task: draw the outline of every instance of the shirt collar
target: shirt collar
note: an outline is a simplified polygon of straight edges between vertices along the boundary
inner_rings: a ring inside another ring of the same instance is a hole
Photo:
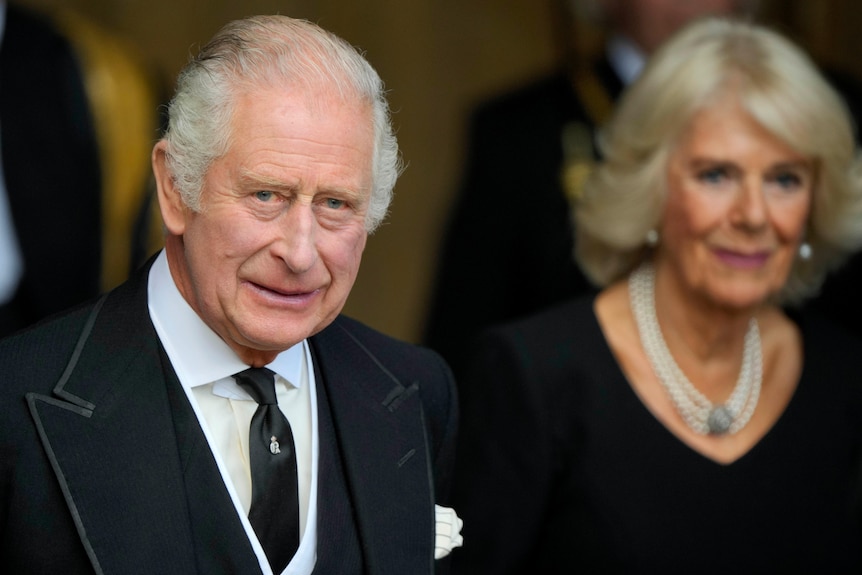
[[[148,278],[148,305],[151,318],[161,341],[181,383],[190,388],[212,383],[249,368],[224,341],[202,320],[181,295],[171,275],[165,252],[161,251],[152,266]],[[280,353],[267,367],[296,387],[301,385],[302,366],[306,341],[303,341]]]
[[[626,86],[634,82],[644,67],[646,60],[644,53],[629,39],[620,35],[613,35],[609,40],[606,47],[607,58],[614,70]]]

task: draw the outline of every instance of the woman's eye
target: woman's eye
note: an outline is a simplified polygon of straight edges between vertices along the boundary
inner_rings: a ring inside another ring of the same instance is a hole
[[[274,193],[270,191],[255,191],[255,197],[259,200],[263,202],[268,202],[272,200],[274,196]]]
[[[783,172],[775,175],[773,179],[780,187],[788,189],[796,188],[802,183],[802,179],[798,174],[791,172]]]
[[[710,184],[717,184],[727,179],[728,175],[726,168],[717,167],[715,168],[706,169],[698,172],[697,177],[700,181]]]

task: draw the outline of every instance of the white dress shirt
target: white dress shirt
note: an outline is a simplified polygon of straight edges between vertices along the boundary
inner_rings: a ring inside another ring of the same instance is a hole
[[[265,575],[272,573],[264,552],[247,518],[251,500],[251,479],[248,452],[248,432],[251,418],[258,405],[249,394],[236,383],[232,375],[249,368],[222,339],[207,326],[182,297],[171,276],[164,250],[152,265],[148,280],[148,299],[150,316],[164,348],[193,408],[217,463],[226,486]],[[276,373],[276,389],[279,407],[290,423],[294,437],[297,458],[300,514],[300,545],[295,555],[284,571],[283,575],[306,575],[312,573],[316,560],[316,544],[318,445],[317,409],[314,374],[308,344],[305,340],[279,354],[267,367]]]

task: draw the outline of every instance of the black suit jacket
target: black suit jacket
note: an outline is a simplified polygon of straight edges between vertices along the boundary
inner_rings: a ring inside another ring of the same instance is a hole
[[[0,342],[0,531],[0,564],[15,573],[257,573],[259,568],[200,427],[149,320],[146,302],[146,271],[102,299]],[[457,415],[453,384],[447,365],[433,352],[396,341],[342,316],[310,341],[318,382],[321,449],[316,573],[431,574],[434,569],[434,503],[445,503]]]

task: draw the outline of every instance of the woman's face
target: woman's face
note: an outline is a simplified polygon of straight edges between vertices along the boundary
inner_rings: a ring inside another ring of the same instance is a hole
[[[728,96],[696,113],[670,155],[667,168],[667,199],[661,227],[661,242],[657,254],[657,266],[666,267],[664,276],[673,278],[679,289],[703,298],[708,302],[726,308],[750,308],[758,305],[780,290],[786,281],[804,234],[816,178],[814,160],[799,153],[767,131],[742,109],[734,97]]]

